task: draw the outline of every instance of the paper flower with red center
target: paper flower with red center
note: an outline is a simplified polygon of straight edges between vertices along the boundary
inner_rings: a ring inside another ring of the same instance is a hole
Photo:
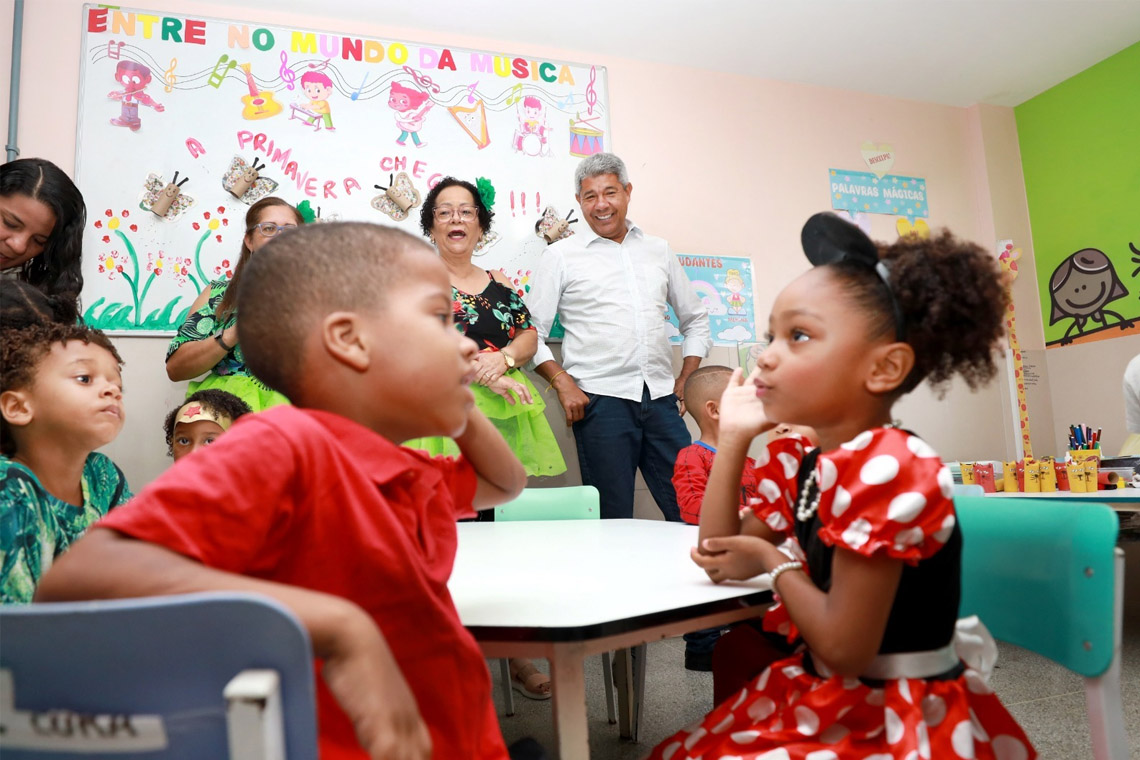
[[[115,249],[101,255],[99,261],[98,272],[107,274],[109,279],[114,280],[116,274],[123,272],[123,265],[128,262],[128,257],[126,253],[121,253],[119,250]]]

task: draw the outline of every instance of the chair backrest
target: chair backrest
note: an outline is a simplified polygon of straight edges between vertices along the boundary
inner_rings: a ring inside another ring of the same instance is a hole
[[[1114,650],[1114,551],[1118,528],[1117,516],[1109,506],[1084,500],[1048,499],[988,499],[984,497],[955,496],[955,506],[963,538],[961,615],[978,615],[995,638],[1029,649],[1087,677],[1098,676],[1110,666]]]
[[[546,488],[526,488],[515,501],[498,506],[495,510],[495,521],[571,520],[600,518],[600,498],[598,490],[592,485]]]
[[[288,609],[271,599],[254,594],[210,593],[107,601],[19,605],[0,608],[0,669],[6,671],[4,684],[14,686],[14,694],[0,694],[1,721],[11,722],[18,713],[35,712],[37,724],[56,734],[79,731],[80,716],[101,716],[88,720],[88,734],[126,716],[156,716],[161,722],[167,745],[161,752],[143,752],[145,758],[228,758],[225,687],[239,672],[255,669],[273,670],[279,675],[286,750],[289,758],[317,758],[316,704],[311,645],[306,631]],[[0,734],[3,760],[45,760],[77,756],[73,751],[25,751],[6,745]]]

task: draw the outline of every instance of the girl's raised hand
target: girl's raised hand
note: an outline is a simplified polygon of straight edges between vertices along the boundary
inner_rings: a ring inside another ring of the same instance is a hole
[[[720,401],[720,436],[739,435],[752,438],[775,425],[766,416],[763,404],[757,396],[755,382],[759,372],[758,366],[748,377],[744,378],[742,369],[738,368],[733,371]]]

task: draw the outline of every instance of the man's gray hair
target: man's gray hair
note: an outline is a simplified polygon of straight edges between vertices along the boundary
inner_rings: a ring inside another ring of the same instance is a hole
[[[583,181],[587,178],[608,174],[614,174],[621,185],[625,186],[630,182],[627,169],[622,159],[611,153],[597,153],[582,160],[575,171],[576,194],[580,194]]]

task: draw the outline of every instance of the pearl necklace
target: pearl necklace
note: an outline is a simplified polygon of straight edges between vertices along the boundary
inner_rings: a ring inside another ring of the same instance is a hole
[[[801,522],[807,522],[816,514],[822,497],[822,489],[816,488],[814,499],[808,504],[808,497],[813,487],[817,485],[820,466],[818,460],[806,479],[797,504],[796,515],[797,520]],[[890,429],[898,426],[893,422],[882,426],[883,429]]]
[[[807,522],[813,517],[817,510],[821,499],[822,491],[817,488],[814,498],[808,506],[807,502],[807,498],[812,489],[816,484],[818,476],[818,470],[813,467],[806,480],[797,505],[796,516],[797,520],[803,522]]]

